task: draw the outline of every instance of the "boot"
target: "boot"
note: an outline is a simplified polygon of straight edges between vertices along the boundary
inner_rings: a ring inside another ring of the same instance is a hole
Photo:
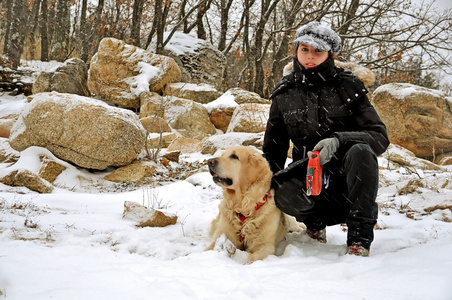
[[[318,241],[322,243],[326,243],[327,242],[326,233],[326,229],[318,230],[311,230],[307,229],[306,231],[307,235],[313,239]]]

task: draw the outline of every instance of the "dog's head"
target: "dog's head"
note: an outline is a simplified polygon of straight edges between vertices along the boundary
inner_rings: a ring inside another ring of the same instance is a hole
[[[267,161],[259,152],[251,147],[239,146],[227,149],[220,157],[213,158],[208,160],[209,169],[215,183],[223,188],[244,192],[254,183],[260,180],[270,180],[272,175]]]

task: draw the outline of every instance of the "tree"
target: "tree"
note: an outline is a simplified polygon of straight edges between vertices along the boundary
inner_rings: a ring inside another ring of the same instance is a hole
[[[143,7],[145,0],[134,0],[133,9],[132,25],[131,36],[134,45],[140,47],[140,37],[141,23],[143,11]]]
[[[7,4],[11,5],[7,8],[9,8],[7,20],[8,20],[7,24],[8,38],[5,42],[6,46],[6,53],[12,64],[12,68],[16,69],[20,64],[20,58],[23,51],[24,42],[25,38],[25,26],[28,20],[29,12],[27,8],[27,0],[15,0]]]
[[[50,55],[51,59],[58,61],[64,61],[68,58],[70,49],[70,31],[71,27],[70,8],[70,0],[57,0],[56,11],[56,27],[54,33],[54,37],[51,49]]]
[[[43,0],[41,1],[40,14],[40,24],[41,46],[41,60],[44,61],[48,61],[49,59],[49,49],[48,28],[48,5],[47,0]]]

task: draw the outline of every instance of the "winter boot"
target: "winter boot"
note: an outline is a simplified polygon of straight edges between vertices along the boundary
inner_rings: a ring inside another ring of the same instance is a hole
[[[311,230],[307,229],[306,231],[307,235],[313,239],[318,241],[322,243],[326,243],[327,242],[326,233],[326,229],[318,230]]]
[[[361,256],[365,257],[369,256],[369,250],[363,247],[362,245],[358,244],[353,244],[350,246],[348,246],[347,253],[345,254],[352,255]]]

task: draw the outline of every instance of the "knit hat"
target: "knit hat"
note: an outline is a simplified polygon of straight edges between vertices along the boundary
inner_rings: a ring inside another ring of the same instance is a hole
[[[306,44],[314,47],[320,51],[330,51],[336,55],[340,52],[341,48],[341,39],[337,33],[328,26],[316,21],[314,21],[300,27],[296,32],[294,42],[295,47],[299,44]]]

